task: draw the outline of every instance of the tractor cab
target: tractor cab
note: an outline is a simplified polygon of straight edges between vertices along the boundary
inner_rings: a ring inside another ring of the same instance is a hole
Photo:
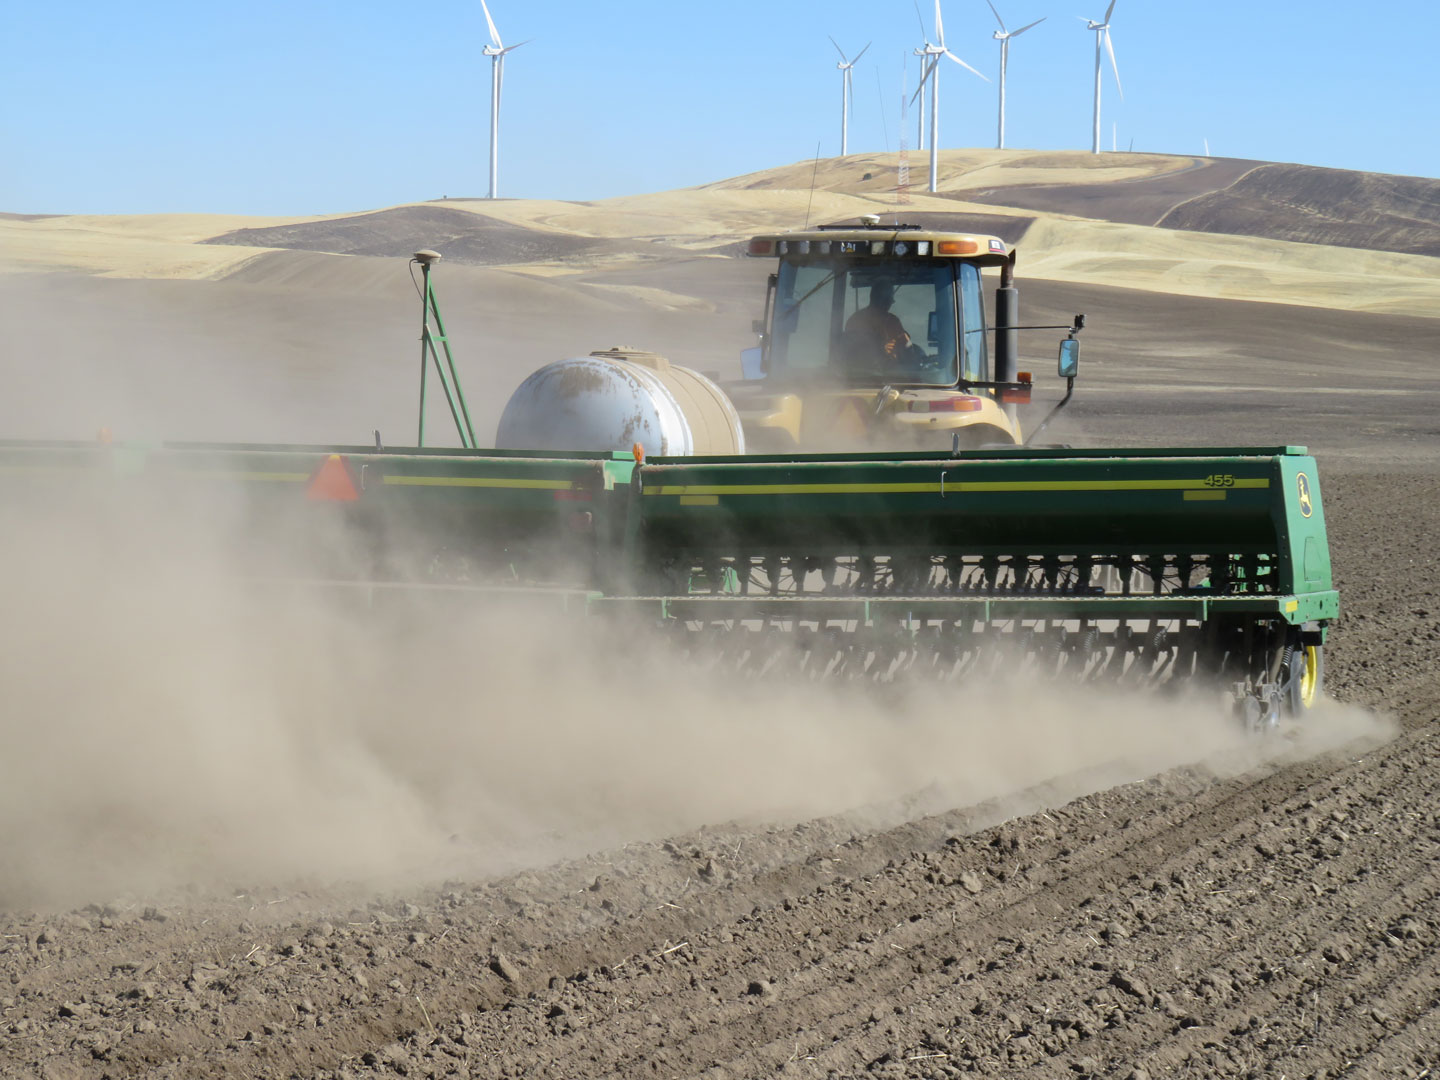
[[[868,221],[860,225],[754,237],[748,244],[749,256],[778,258],[778,270],[770,276],[764,318],[755,324],[762,343],[743,358],[745,381],[728,389],[739,411],[750,447],[774,450],[825,450],[880,446],[937,449],[958,440],[968,445],[1020,441],[1005,387],[996,382],[986,324],[981,269],[990,265],[1010,270],[1013,255],[1001,239]]]

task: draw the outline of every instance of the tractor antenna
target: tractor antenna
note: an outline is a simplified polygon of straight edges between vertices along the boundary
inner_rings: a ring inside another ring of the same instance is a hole
[[[807,200],[807,207],[804,227],[808,227],[808,221],[813,201],[813,194],[815,189],[816,177],[818,174],[818,165],[821,144],[817,140],[817,146],[812,173],[812,181],[810,187],[809,196]]]

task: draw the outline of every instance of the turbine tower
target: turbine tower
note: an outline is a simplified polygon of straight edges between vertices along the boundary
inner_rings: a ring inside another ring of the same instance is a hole
[[[498,137],[501,95],[503,84],[503,72],[505,56],[527,42],[523,42],[507,47],[503,45],[485,0],[480,0],[490,35],[491,43],[482,49],[482,54],[492,58],[492,92],[488,199],[498,198]]]
[[[1006,78],[1010,40],[1045,20],[1045,16],[1014,31],[1008,31],[1001,17],[990,0],[986,1],[1001,28],[992,36],[1001,42],[1001,50],[999,92],[999,108],[997,148],[1002,150],[1005,146],[1005,124]]]
[[[1087,29],[1096,32],[1093,130],[1092,153],[1100,154],[1101,124],[1102,46],[1108,54],[1111,66],[1120,96],[1123,101],[1123,89],[1120,83],[1110,31],[1110,19],[1117,0],[1111,0],[1102,21],[1087,20]]]
[[[869,48],[870,42],[852,59],[847,60],[843,51],[833,37],[829,37],[841,58],[836,68],[842,72],[842,113],[840,154],[843,158],[848,152],[848,118],[853,100],[852,83],[852,71],[854,66]]]
[[[939,63],[942,58],[948,58],[962,67],[988,82],[988,78],[949,51],[945,44],[940,0],[935,0],[935,24],[937,41],[933,44],[927,40],[922,48],[915,51],[915,55],[922,57],[922,78],[914,98],[920,98],[925,88],[926,79],[930,81],[930,152],[929,191],[934,194],[938,187],[938,141]]]

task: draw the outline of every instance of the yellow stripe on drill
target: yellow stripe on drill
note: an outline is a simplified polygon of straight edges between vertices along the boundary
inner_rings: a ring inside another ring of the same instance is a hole
[[[512,478],[406,475],[387,475],[382,478],[385,485],[460,487],[542,490],[572,490],[576,487],[574,481]]]
[[[660,485],[644,489],[646,495],[693,497],[697,496],[940,493],[979,492],[997,493],[1043,491],[1184,491],[1186,498],[1225,499],[1225,490],[1217,489],[1203,479],[1179,479],[1175,480],[987,481],[952,481],[928,483],[827,483],[791,484],[679,485]],[[1236,478],[1226,489],[1265,489],[1271,485],[1268,478]]]

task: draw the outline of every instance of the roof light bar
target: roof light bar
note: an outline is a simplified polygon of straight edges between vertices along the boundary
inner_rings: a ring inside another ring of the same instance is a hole
[[[858,239],[816,240],[806,239],[780,239],[766,237],[750,239],[746,253],[752,256],[781,255],[848,255],[905,258],[917,256],[969,256],[985,253],[985,247],[982,241],[972,238],[955,240],[877,239],[872,240]],[[1003,243],[991,239],[990,252],[1003,252]]]

